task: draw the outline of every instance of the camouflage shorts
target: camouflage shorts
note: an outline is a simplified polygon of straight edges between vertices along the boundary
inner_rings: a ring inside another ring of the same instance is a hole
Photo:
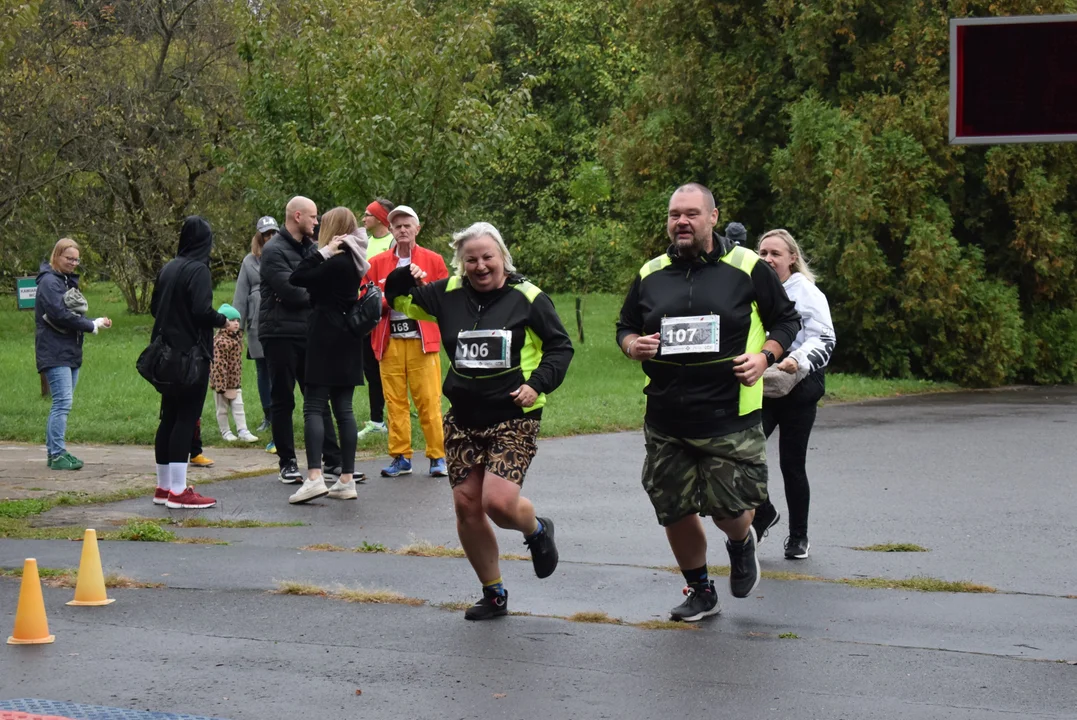
[[[451,410],[444,417],[443,423],[447,464],[451,487],[455,487],[464,481],[473,466],[484,465],[489,472],[522,486],[526,472],[537,451],[537,439],[541,420],[529,418],[514,418],[485,428],[469,428],[458,425]]]
[[[660,525],[668,526],[692,514],[699,514],[721,520],[737,517],[742,511],[756,508],[767,499],[766,439],[761,425],[715,438],[679,438],[666,435],[645,424],[644,429],[646,456],[642,474],[642,483],[650,498]]]

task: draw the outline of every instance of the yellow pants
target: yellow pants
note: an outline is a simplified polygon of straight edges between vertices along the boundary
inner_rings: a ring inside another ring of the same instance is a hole
[[[407,339],[390,338],[380,363],[380,369],[386,406],[389,435],[388,442],[390,456],[402,455],[410,459],[413,453],[411,442],[411,421],[408,388],[415,404],[426,443],[426,456],[431,459],[445,458],[441,405],[441,380],[440,353],[424,353],[421,338]]]

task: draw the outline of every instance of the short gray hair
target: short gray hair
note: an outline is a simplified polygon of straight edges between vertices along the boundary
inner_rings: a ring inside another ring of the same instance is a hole
[[[487,222],[476,222],[465,229],[454,234],[450,244],[454,252],[451,263],[457,276],[464,276],[462,256],[463,256],[463,248],[467,241],[484,236],[489,236],[494,240],[501,254],[506,274],[516,271],[511,255],[499,231],[491,224]]]

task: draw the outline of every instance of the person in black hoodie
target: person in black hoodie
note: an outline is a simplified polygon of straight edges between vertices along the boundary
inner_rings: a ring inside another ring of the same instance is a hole
[[[199,509],[213,507],[217,501],[200,495],[187,485],[188,458],[196,423],[201,416],[208,386],[213,328],[224,327],[234,332],[239,329],[238,321],[228,320],[214,309],[209,261],[213,240],[211,225],[200,216],[189,216],[183,222],[176,257],[164,266],[157,277],[151,301],[151,313],[155,319],[150,341],[161,335],[176,352],[184,353],[198,346],[207,359],[204,375],[193,392],[163,393],[161,397],[160,422],[155,439],[157,482],[154,503],[173,508]],[[164,298],[170,296],[170,302],[164,305]]]
[[[304,258],[290,277],[291,284],[308,289],[313,310],[307,332],[306,390],[304,397],[304,425],[308,475],[301,488],[288,499],[291,504],[304,503],[326,495],[335,499],[355,499],[357,495],[353,480],[357,432],[352,405],[355,387],[363,383],[363,346],[367,341],[355,336],[346,328],[345,317],[357,300],[362,279],[370,267],[366,258],[367,236],[348,207],[337,207],[325,213],[320,224],[320,249]],[[325,439],[323,418],[330,404],[338,424],[341,443],[341,473],[332,488],[325,485],[320,460]]]
[[[259,310],[259,333],[270,377],[272,422],[271,427],[279,464],[279,479],[286,484],[302,483],[303,479],[297,465],[292,416],[295,407],[294,390],[297,383],[304,394],[308,328],[312,309],[310,295],[307,290],[292,283],[291,276],[304,257],[317,250],[313,238],[318,222],[316,205],[308,198],[296,196],[287,203],[284,226],[264,246],[259,270],[261,300]],[[342,458],[328,407],[323,415],[324,431],[323,458],[328,476],[339,477]]]
[[[79,277],[75,272],[80,263],[79,245],[71,238],[62,238],[55,245],[49,262],[42,263],[36,282],[37,290],[35,305],[35,353],[38,372],[45,375],[52,398],[52,405],[46,425],[46,446],[48,454],[48,467],[55,470],[79,470],[84,462],[67,452],[65,442],[67,419],[72,406],[73,396],[83,358],[82,344],[85,333],[98,333],[98,328],[111,328],[111,321],[104,317],[91,320],[85,317],[88,307],[79,290]]]
[[[391,308],[417,320],[436,321],[451,365],[442,390],[453,406],[444,417],[445,449],[459,536],[466,554],[483,587],[483,597],[464,613],[467,620],[483,620],[507,614],[507,594],[499,569],[497,540],[487,517],[502,528],[520,531],[532,555],[534,571],[539,578],[549,577],[559,564],[552,520],[537,516],[531,502],[520,494],[525,474],[537,450],[537,438],[546,395],[562,385],[574,350],[550,298],[516,272],[511,257],[497,228],[481,221],[453,236],[455,276],[426,284],[426,272],[417,264],[399,267],[388,275],[385,283],[386,299]]]

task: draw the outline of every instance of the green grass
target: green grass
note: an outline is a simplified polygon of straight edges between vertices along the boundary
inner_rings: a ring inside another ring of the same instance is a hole
[[[153,318],[129,314],[116,287],[100,281],[84,288],[92,316],[107,315],[113,320],[113,327],[85,339],[83,364],[66,435],[70,443],[127,444],[153,444],[160,396],[135,372],[134,362],[147,343]],[[644,406],[644,377],[638,364],[623,357],[614,341],[614,324],[623,298],[607,294],[586,296],[583,302],[586,343],[578,343],[573,296],[556,294],[553,298],[577,349],[564,385],[552,395],[543,418],[542,434],[547,437],[641,428]],[[13,301],[0,306],[0,373],[6,380],[0,387],[0,440],[42,442],[50,401],[40,395],[40,382],[34,363],[34,313],[16,310]],[[827,377],[827,401],[845,401],[957,389],[953,385],[914,380],[881,380],[833,373]],[[243,380],[248,424],[254,428],[262,419],[253,360],[244,360]],[[207,397],[202,418],[204,444],[211,448],[227,445],[218,435],[213,400]],[[366,390],[362,386],[355,393],[354,410],[360,423],[370,415]],[[361,440],[360,451],[385,454],[385,435]],[[231,301],[235,283],[220,284],[214,292],[214,304]],[[298,392],[294,423],[298,433],[302,432],[302,399]],[[412,432],[416,450],[424,447],[418,421],[413,421]],[[443,356],[443,370],[449,366]]]

